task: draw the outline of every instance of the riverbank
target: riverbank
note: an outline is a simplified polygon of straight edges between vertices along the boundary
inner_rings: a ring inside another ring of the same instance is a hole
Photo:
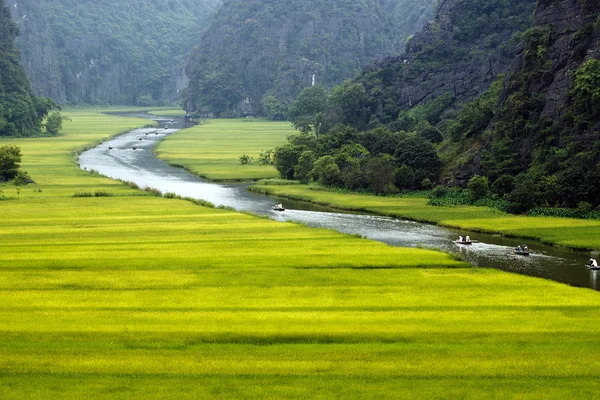
[[[600,221],[549,217],[532,217],[511,215],[490,208],[467,206],[445,207],[428,206],[426,198],[409,198],[387,197],[335,192],[310,187],[306,185],[272,185],[258,184],[249,188],[255,192],[311,202],[339,209],[369,212],[374,214],[437,224],[442,226],[489,233],[498,233],[507,236],[536,239],[548,244],[558,245],[581,250],[600,250]]]
[[[203,120],[203,124],[181,131],[162,142],[157,146],[155,152],[158,157],[175,166],[182,166],[196,175],[216,182],[249,181],[277,177],[278,173],[272,165],[259,165],[257,162],[262,151],[270,150],[285,142],[287,136],[295,133],[289,122],[274,122],[255,119],[210,119]],[[240,164],[239,156],[246,154],[253,158],[253,163],[245,165]]]

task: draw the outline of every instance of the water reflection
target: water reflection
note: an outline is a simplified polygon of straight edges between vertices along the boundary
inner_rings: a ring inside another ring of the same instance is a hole
[[[137,183],[140,187],[150,187],[184,196],[207,200],[217,205],[229,206],[241,211],[246,211],[266,216],[279,221],[294,221],[313,227],[332,229],[349,234],[356,234],[394,246],[432,248],[459,255],[476,266],[497,268],[508,271],[555,280],[577,286],[600,289],[596,271],[589,271],[585,267],[589,254],[551,247],[529,240],[528,244],[532,252],[529,256],[515,255],[512,251],[513,247],[524,240],[444,228],[436,226],[385,217],[342,212],[321,206],[247,192],[247,184],[217,184],[204,181],[182,169],[172,167],[154,156],[153,151],[156,142],[186,126],[186,120],[168,118],[159,122],[161,127],[139,129],[113,139],[82,154],[79,159],[81,168],[98,170],[102,175]],[[452,242],[460,235],[468,235],[479,241],[470,245],[462,245]],[[282,202],[287,210],[283,212],[275,212],[271,208],[276,202]]]

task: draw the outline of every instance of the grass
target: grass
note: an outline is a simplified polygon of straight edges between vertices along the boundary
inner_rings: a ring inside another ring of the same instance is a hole
[[[395,398],[595,398],[600,387],[596,374],[599,366],[600,293],[542,280],[490,270],[468,268],[444,254],[426,250],[394,248],[364,239],[289,223],[281,223],[224,210],[196,206],[192,202],[151,196],[105,178],[79,171],[72,162],[72,147],[81,147],[118,131],[147,122],[75,112],[64,135],[57,138],[9,141],[22,147],[26,167],[44,191],[22,190],[20,199],[0,202],[0,399],[47,398],[213,398],[217,399]],[[72,197],[75,192],[112,193],[109,197]]]
[[[274,122],[252,119],[223,120],[206,120],[206,123],[185,130],[168,138],[159,145],[156,152],[159,157],[175,165],[183,165],[192,172],[202,177],[215,181],[244,181],[278,177],[278,173],[273,166],[252,164],[248,165],[241,165],[238,158],[244,154],[251,155],[256,162],[261,151],[272,149],[284,142],[286,137],[295,133],[289,122]]]
[[[516,216],[485,207],[464,206],[448,207],[436,207],[427,205],[428,199],[422,198],[413,198],[381,197],[361,194],[341,193],[315,189],[305,185],[278,185],[261,184],[251,187],[255,191],[312,202],[348,210],[360,210],[383,215],[433,223],[444,226],[482,232],[499,233],[503,235],[536,239],[546,243],[587,250],[600,249],[600,221],[568,218]]]

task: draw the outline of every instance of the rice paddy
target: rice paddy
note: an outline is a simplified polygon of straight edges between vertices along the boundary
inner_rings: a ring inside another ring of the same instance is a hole
[[[259,185],[251,187],[255,191],[312,202],[342,209],[367,211],[376,214],[433,223],[444,226],[483,232],[498,233],[509,236],[537,239],[545,243],[579,249],[600,250],[600,221],[568,218],[516,216],[504,213],[490,208],[469,206],[437,207],[427,205],[428,199],[418,198],[385,197],[317,190],[306,185]]]
[[[600,293],[547,281],[490,270],[470,268],[444,254],[427,250],[394,248],[355,237],[268,220],[224,210],[200,207],[186,201],[147,196],[124,185],[80,170],[71,162],[73,149],[147,121],[102,116],[90,111],[77,111],[60,138],[12,139],[24,152],[24,165],[42,191],[22,187],[19,199],[0,201],[0,399],[50,398],[295,399],[361,398],[393,399],[402,398],[594,398],[598,393]],[[101,190],[115,194],[110,197],[73,198],[73,192]]]
[[[156,153],[159,157],[172,164],[182,166],[199,176],[215,181],[243,181],[277,177],[278,173],[272,165],[257,165],[258,157],[261,151],[270,150],[285,142],[286,137],[295,133],[289,122],[274,122],[252,119],[225,119],[221,120],[206,120],[203,124],[182,131],[168,138],[157,147]],[[254,162],[246,165],[240,164],[239,157],[245,154],[252,156]]]

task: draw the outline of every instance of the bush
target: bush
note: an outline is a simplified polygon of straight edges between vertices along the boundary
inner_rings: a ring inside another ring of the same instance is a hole
[[[322,184],[327,185],[331,185],[337,183],[340,174],[340,170],[332,156],[325,156],[318,159],[314,164],[314,166],[311,172],[311,176],[317,180]]]
[[[489,191],[489,181],[487,177],[483,177],[478,175],[474,175],[469,181],[467,187],[470,193],[474,200],[478,200],[483,198],[487,196]]]
[[[21,155],[20,148],[16,146],[12,145],[5,145],[0,147],[0,180],[9,181],[16,177],[21,161]]]
[[[27,173],[22,171],[17,171],[17,173],[13,180],[14,185],[19,186],[24,186],[31,183],[35,183]]]
[[[428,178],[424,178],[426,179],[423,179],[420,185],[420,188],[423,190],[428,190],[432,189],[433,186],[431,180]]]
[[[96,191],[94,194],[95,197],[112,197],[113,195],[112,193],[104,191]]]
[[[75,198],[93,197],[93,194],[90,192],[75,192],[72,197]]]
[[[408,189],[413,187],[415,183],[415,174],[413,170],[406,165],[402,165],[401,167],[397,169],[395,179],[395,184],[398,189]]]
[[[245,165],[251,164],[253,160],[254,159],[250,156],[246,154],[244,154],[239,157],[240,164]]]

